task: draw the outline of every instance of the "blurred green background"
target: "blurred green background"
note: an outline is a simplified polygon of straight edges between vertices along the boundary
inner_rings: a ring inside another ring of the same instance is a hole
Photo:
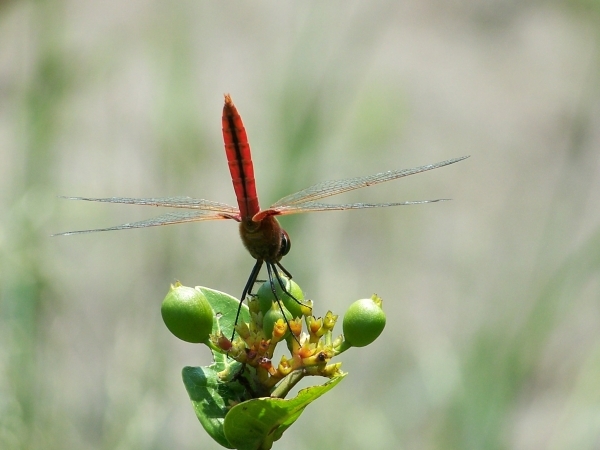
[[[160,210],[126,205],[88,204],[57,199],[57,195],[146,197],[185,195],[235,204],[223,149],[220,120],[224,93],[230,93],[245,122],[253,152],[259,193],[263,206],[315,182],[425,164],[469,154],[471,158],[456,165],[335,198],[339,201],[396,201],[452,197],[452,202],[397,208],[291,216],[282,220],[293,240],[293,249],[284,262],[322,315],[329,309],[341,314],[353,300],[377,293],[383,298],[389,325],[374,345],[344,354],[341,360],[349,376],[338,387],[310,407],[274,448],[294,449],[599,449],[600,437],[600,3],[594,0],[566,1],[265,1],[0,1],[0,449],[218,449],[194,416],[179,374],[184,365],[207,365],[211,359],[205,347],[178,342],[162,323],[158,308],[172,281],[207,286],[239,296],[253,262],[240,243],[233,221],[51,238],[51,233],[114,225],[159,215]]]

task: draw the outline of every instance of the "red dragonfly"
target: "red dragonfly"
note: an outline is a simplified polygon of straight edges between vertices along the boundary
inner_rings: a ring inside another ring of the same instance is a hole
[[[407,169],[394,170],[367,176],[321,182],[279,200],[267,209],[261,210],[257,196],[252,159],[246,132],[240,116],[229,95],[225,95],[222,120],[223,136],[228,163],[238,204],[238,208],[223,203],[187,197],[147,198],[133,198],[113,197],[107,198],[63,197],[72,200],[78,200],[168,207],[182,209],[187,211],[170,212],[155,218],[106,228],[65,232],[57,235],[66,235],[157,226],[209,220],[229,219],[239,222],[240,235],[244,245],[256,261],[242,294],[240,301],[244,300],[251,290],[263,265],[266,265],[272,290],[275,295],[274,279],[286,291],[278,269],[291,279],[291,275],[279,262],[290,251],[291,242],[287,233],[280,225],[275,216],[317,211],[362,209],[439,202],[447,199],[382,203],[364,203],[332,204],[320,203],[318,200],[342,193],[434,169],[461,161],[469,156],[451,159],[433,164]]]

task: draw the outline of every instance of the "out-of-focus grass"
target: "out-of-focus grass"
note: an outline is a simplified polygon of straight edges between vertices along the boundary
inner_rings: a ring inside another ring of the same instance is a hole
[[[464,163],[339,199],[380,201],[452,197],[451,203],[377,211],[317,214],[284,219],[294,245],[284,263],[320,309],[341,313],[352,300],[376,292],[383,297],[389,325],[379,343],[343,356],[348,378],[304,415],[283,437],[285,448],[557,448],[596,448],[600,439],[596,381],[600,375],[598,293],[599,286],[598,67],[597,2],[508,4],[504,2],[451,4],[383,1],[367,4],[305,2],[301,5],[183,2],[172,4],[54,2],[0,3],[0,448],[88,449],[171,448],[218,448],[197,424],[180,379],[181,366],[208,364],[208,352],[170,337],[158,314],[160,302],[174,278],[239,295],[252,262],[238,241],[234,223],[211,223],[50,239],[53,232],[110,225],[159,214],[153,209],[62,202],[55,195],[138,196],[187,195],[234,203],[219,132],[222,94],[229,91],[243,116],[252,147],[262,205],[323,179],[360,175],[472,154]]]

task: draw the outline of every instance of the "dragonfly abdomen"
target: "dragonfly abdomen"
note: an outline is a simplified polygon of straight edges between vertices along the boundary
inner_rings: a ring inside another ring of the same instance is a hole
[[[241,219],[249,218],[258,213],[260,209],[256,191],[255,181],[251,153],[246,132],[240,116],[229,95],[226,95],[222,119],[223,135],[226,153],[230,172],[240,212]]]

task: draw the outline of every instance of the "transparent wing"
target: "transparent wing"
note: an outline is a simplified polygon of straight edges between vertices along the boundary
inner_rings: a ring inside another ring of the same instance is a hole
[[[393,180],[414,174],[419,173],[452,164],[468,158],[468,156],[464,156],[428,165],[407,169],[403,169],[384,172],[368,176],[358,177],[339,180],[332,180],[319,183],[295,193],[282,198],[272,205],[270,209],[279,211],[283,214],[290,214],[295,212],[316,211],[330,209],[343,209],[340,204],[333,208],[324,208],[322,203],[317,209],[311,209],[310,205],[314,206],[313,201],[353,190],[358,189]],[[386,204],[379,204],[376,206],[393,206],[403,204],[408,204],[432,202],[433,201],[425,201],[421,202],[394,203]],[[356,209],[360,206],[355,206],[347,209]],[[298,211],[293,211],[294,206],[297,206]],[[375,205],[362,207],[376,207]],[[305,207],[301,205],[309,205],[309,207]],[[288,212],[283,213],[284,210]]]
[[[226,219],[233,219],[233,217],[225,215],[221,213],[211,211],[200,210],[196,211],[185,211],[169,213],[150,219],[120,225],[111,227],[86,230],[71,231],[54,234],[53,236],[70,235],[106,231],[119,230],[149,227],[166,225],[200,221]]]
[[[299,205],[289,206],[281,206],[274,210],[267,210],[265,215],[270,215],[269,212],[272,211],[272,215],[286,215],[298,213],[309,212],[335,210],[340,210],[361,209],[398,206],[431,203],[445,201],[449,201],[449,199],[437,199],[433,200],[409,201],[404,202],[382,203],[361,203],[339,204],[327,204],[315,202],[307,202]]]
[[[113,203],[179,208],[192,209],[195,211],[185,211],[169,213],[151,219],[104,228],[86,230],[72,231],[55,234],[54,236],[78,234],[95,232],[149,227],[198,221],[231,219],[239,221],[239,210],[232,206],[223,203],[206,200],[187,197],[149,198],[125,198],[121,197],[99,198],[75,197],[60,197],[71,200],[78,200]]]
[[[100,202],[129,204],[168,207],[190,209],[198,209],[217,212],[230,215],[235,215],[239,214],[238,208],[222,203],[201,199],[197,199],[189,197],[176,197],[154,198],[126,198],[120,197],[98,198],[59,196],[62,198],[72,200],[78,200]]]

